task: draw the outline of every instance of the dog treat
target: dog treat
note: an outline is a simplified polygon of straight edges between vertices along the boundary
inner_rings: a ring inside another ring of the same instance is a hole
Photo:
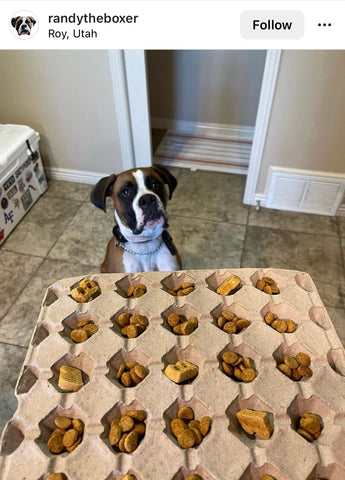
[[[99,288],[97,284],[93,281],[88,279],[84,279],[79,282],[79,285],[71,290],[71,295],[74,300],[80,303],[82,303],[86,302],[91,299],[92,299],[93,296],[99,292]]]
[[[122,480],[136,480],[136,477],[134,475],[128,474],[124,476]]]
[[[139,284],[135,286],[129,286],[126,292],[127,299],[128,298],[138,298],[145,294],[146,292],[146,286],[143,284]]]
[[[170,290],[167,292],[174,296],[184,296],[190,294],[195,288],[195,284],[191,282],[185,282],[181,284],[174,287]]]
[[[146,428],[144,421],[147,415],[145,411],[141,410],[132,410],[124,412],[120,418],[112,421],[110,426],[109,441],[112,446],[116,451],[120,451],[124,453],[131,453],[135,450],[145,434]]]
[[[121,382],[123,386],[127,387],[131,387],[135,386],[143,380],[147,376],[149,372],[147,368],[137,362],[127,362],[120,365],[118,369],[116,374],[116,378]]]
[[[251,322],[249,320],[237,317],[236,315],[231,312],[227,311],[222,311],[221,316],[218,317],[217,322],[218,327],[227,333],[231,334],[235,334],[240,332],[249,326]]]
[[[261,475],[260,480],[276,480],[275,477],[274,477],[270,475],[266,474],[262,476]]]
[[[121,334],[129,338],[134,338],[144,332],[149,324],[147,317],[139,314],[130,314],[127,312],[123,312],[117,317],[117,322],[121,328]]]
[[[255,367],[253,360],[249,357],[242,357],[241,355],[231,351],[225,351],[221,356],[221,364],[223,372],[228,376],[235,380],[241,381],[246,383],[251,382],[256,378],[256,374]]]
[[[63,474],[59,473],[52,473],[54,474],[49,474],[46,478],[45,480],[64,480],[64,478]]]
[[[198,367],[195,365],[187,361],[178,361],[174,364],[170,364],[165,368],[164,372],[167,377],[171,380],[176,383],[181,383],[191,379],[197,376],[198,372]]]
[[[84,384],[82,378],[82,374],[80,370],[76,368],[68,366],[61,366],[60,368],[58,386],[63,390],[70,392],[76,392],[80,390]]]
[[[176,314],[177,313],[172,313],[167,317],[167,322],[172,329],[173,333],[177,335],[188,335],[194,331],[198,326],[198,320],[195,316],[191,316],[187,319],[185,316]]]
[[[54,422],[57,428],[52,432],[48,441],[47,445],[51,453],[58,454],[66,451],[70,452],[74,450],[81,442],[84,428],[82,423],[80,420],[62,416],[59,416],[55,418]],[[73,422],[77,421],[78,429],[75,429],[73,423]]]
[[[317,439],[320,435],[322,430],[321,418],[319,415],[310,413],[303,413],[298,422],[297,431],[301,436],[310,442],[312,442]]]
[[[295,331],[297,327],[296,323],[292,320],[288,319],[289,320],[283,320],[279,318],[271,312],[267,312],[264,318],[266,324],[271,326],[272,328],[281,333],[291,333]]]
[[[228,278],[217,288],[216,292],[221,295],[224,296],[234,293],[240,288],[240,285],[241,281],[239,277],[235,275],[230,275],[232,276]]]
[[[98,326],[89,320],[85,320],[78,322],[77,327],[77,328],[73,329],[70,334],[70,338],[75,342],[77,343],[81,343],[85,341],[93,335],[98,331]]]
[[[309,366],[311,362],[310,358],[306,353],[300,352],[294,357],[289,355],[285,355],[284,359],[284,363],[278,364],[278,368],[282,373],[290,378],[295,381],[299,381],[303,377],[310,378],[313,374],[313,373]]]
[[[236,416],[243,430],[247,433],[251,435],[255,434],[263,439],[267,439],[271,436],[273,429],[267,412],[251,410],[252,409],[242,409],[237,412]]]
[[[263,277],[262,279],[257,281],[256,286],[259,290],[263,291],[268,294],[273,295],[281,293],[276,283],[272,278],[268,277]]]
[[[185,478],[187,479],[184,480],[203,480],[203,478],[201,476],[197,475],[191,475]]]
[[[171,431],[181,447],[186,449],[198,446],[210,430],[212,421],[210,417],[206,416],[201,419],[200,421],[194,420],[195,415],[193,409],[190,407],[181,407],[178,411],[177,418],[171,420],[170,425]]]

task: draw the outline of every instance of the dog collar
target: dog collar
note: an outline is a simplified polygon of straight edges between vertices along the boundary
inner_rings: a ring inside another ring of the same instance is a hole
[[[142,253],[136,252],[132,250],[127,247],[121,242],[119,242],[116,240],[115,244],[127,252],[134,255],[141,257],[146,257],[152,255],[158,251],[163,245],[164,242],[163,241],[153,250],[148,252]]]

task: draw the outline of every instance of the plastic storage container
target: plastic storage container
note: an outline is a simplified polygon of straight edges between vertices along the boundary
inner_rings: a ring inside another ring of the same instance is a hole
[[[38,133],[28,126],[20,125],[0,125],[0,245],[5,240],[31,207],[44,192],[47,188],[47,183],[38,147],[38,143],[40,138]]]

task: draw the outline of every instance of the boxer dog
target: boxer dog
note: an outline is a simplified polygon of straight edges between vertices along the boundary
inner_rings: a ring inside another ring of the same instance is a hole
[[[12,18],[11,21],[12,26],[16,29],[19,36],[25,35],[29,35],[31,34],[31,30],[36,23],[36,21],[33,17],[25,16],[18,16]]]
[[[181,261],[168,231],[167,215],[165,209],[169,197],[170,200],[177,183],[175,177],[165,168],[160,167],[137,168],[126,171],[118,175],[113,174],[100,180],[93,189],[90,198],[93,204],[106,212],[106,197],[111,196],[113,201],[116,225],[113,230],[114,235],[108,244],[104,261],[101,266],[101,273],[130,273],[150,271],[168,271],[181,269]]]

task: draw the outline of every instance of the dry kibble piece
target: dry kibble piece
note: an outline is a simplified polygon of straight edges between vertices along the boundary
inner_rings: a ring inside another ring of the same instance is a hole
[[[314,437],[308,432],[301,428],[299,428],[298,430],[297,428],[297,433],[298,433],[304,438],[310,442],[312,442],[314,441]]]
[[[234,371],[233,367],[225,362],[223,360],[222,364],[222,368],[225,374],[231,377],[233,375]]]
[[[134,368],[130,370],[129,373],[131,377],[132,381],[135,385],[139,384],[142,380],[135,372]]]
[[[137,421],[142,422],[146,419],[147,415],[145,411],[143,410],[128,410],[123,414],[130,417]]]
[[[188,288],[182,289],[177,292],[177,296],[184,296],[189,294],[194,291],[194,287],[190,287]]]
[[[123,327],[121,330],[121,334],[128,337],[129,338],[134,338],[138,336],[138,330],[136,325],[130,325]]]
[[[297,369],[298,373],[303,377],[308,377],[308,378],[312,376],[313,374],[312,370],[308,367],[303,365],[299,365],[299,367]]]
[[[146,292],[146,286],[143,284],[139,284],[134,288],[133,292],[133,296],[134,298],[138,298],[145,294]]]
[[[127,312],[124,312],[119,315],[117,320],[118,324],[122,327],[129,325],[131,316],[132,315]]]
[[[121,437],[119,442],[117,446],[117,447],[121,452],[126,453],[126,450],[124,444],[126,438],[128,434],[129,433],[124,433]]]
[[[290,367],[284,363],[278,365],[278,369],[284,374],[290,378],[291,378],[292,374],[292,371]]]
[[[73,331],[72,329],[70,336],[73,341],[77,343],[81,343],[85,341],[89,338],[87,333],[85,330],[81,329],[74,329]]]
[[[64,444],[63,443],[64,434],[60,433],[56,433],[50,437],[47,443],[47,445],[50,451],[55,454],[62,453],[65,448]]]
[[[242,371],[239,367],[235,366],[237,367],[234,367],[234,374],[233,374],[235,378],[239,379],[237,380],[242,380]]]
[[[59,428],[64,430],[70,428],[72,424],[72,422],[71,418],[63,416],[57,416],[54,421],[55,425]]]
[[[83,330],[87,332],[88,337],[90,337],[95,334],[98,330],[98,326],[92,323],[89,323],[83,327]]]
[[[148,369],[143,366],[139,364],[135,365],[133,369],[134,369],[135,374],[142,380],[148,375]]]
[[[72,425],[75,430],[81,435],[83,433],[84,427],[82,422],[78,419],[73,419],[72,421]]]
[[[296,359],[299,363],[300,365],[308,367],[309,366],[311,362],[310,357],[306,354],[302,352],[301,352],[296,355]]]
[[[199,446],[202,441],[202,436],[199,429],[194,427],[189,427],[190,430],[194,433],[195,439],[195,446]]]
[[[279,288],[275,285],[271,285],[271,290],[273,295],[277,294],[281,293],[280,292]]]
[[[222,317],[226,318],[225,319],[229,321],[233,320],[235,316],[236,315],[231,312],[227,311],[222,311]]]
[[[236,320],[236,327],[240,330],[244,329],[242,328],[246,328],[250,325],[250,321],[246,319],[241,319],[243,318]]]
[[[132,431],[135,431],[138,435],[138,437],[144,436],[146,429],[145,423],[141,422],[136,422]]]
[[[210,430],[212,421],[210,420],[212,419],[208,416],[206,416],[201,419],[199,426],[200,431],[203,437],[207,435]]]
[[[172,313],[168,316],[167,320],[168,324],[173,328],[180,323],[180,317],[179,315],[175,313]]]
[[[119,424],[119,425],[122,429],[123,432],[129,432],[134,426],[134,422],[133,418],[125,414],[121,417]]]
[[[284,359],[284,363],[289,367],[292,369],[294,369],[298,368],[299,364],[295,357],[289,355],[285,355]]]
[[[300,427],[309,432],[314,437],[320,433],[321,429],[320,419],[310,417],[308,418],[301,418],[300,421]]]
[[[256,373],[254,369],[252,368],[245,368],[242,372],[241,379],[245,382],[252,382],[256,377]]]
[[[122,480],[136,480],[136,477],[134,475],[128,474],[124,476]]]
[[[195,284],[191,282],[184,282],[183,284],[182,282],[181,289],[185,289],[193,287],[192,288],[194,289],[195,288]]]
[[[277,330],[278,324],[279,326],[279,321],[281,321],[277,318],[273,320],[271,324],[271,327],[276,330]]]
[[[269,285],[265,285],[264,289],[263,290],[265,293],[271,295],[272,293],[272,287]]]
[[[249,357],[244,357],[243,360],[244,366],[247,368],[254,368],[254,364],[253,360]]]
[[[125,368],[125,364],[121,364],[118,369],[116,374],[116,378],[119,379],[120,379],[122,375],[125,371],[126,367]]]
[[[299,381],[302,377],[299,373],[297,368],[295,369],[293,369],[292,372],[291,378],[296,381]]]
[[[184,480],[203,480],[201,476],[197,475],[192,474],[194,475],[190,475]]]
[[[122,385],[126,387],[130,387],[132,384],[132,378],[130,372],[123,372],[121,376],[121,381]]]
[[[113,446],[118,444],[121,438],[122,432],[122,428],[119,426],[121,425],[112,425],[110,430],[109,437],[110,444]]]
[[[274,314],[271,312],[267,312],[264,318],[266,323],[266,324],[271,325],[275,318]]]
[[[77,440],[79,435],[77,431],[72,428],[73,429],[70,429],[64,434],[63,439],[63,445],[67,448],[72,446]]]
[[[138,444],[138,435],[134,430],[130,431],[125,439],[124,444],[125,451],[128,453],[131,453],[137,448]]]
[[[220,327],[222,329],[227,322],[227,321],[224,316],[220,316],[219,318],[218,316],[217,323],[218,327]]]
[[[181,325],[181,331],[183,335],[188,335],[192,333],[194,331],[195,327],[193,323],[188,321],[187,322],[183,322]]]
[[[263,279],[262,279],[266,284],[271,285],[275,284],[275,281],[270,277],[263,277]]]
[[[135,314],[131,316],[130,320],[130,324],[135,325],[140,325],[144,327],[145,328],[148,326],[149,322],[146,316],[138,314]]]
[[[194,412],[192,408],[187,406],[183,407],[181,407],[178,411],[177,417],[180,419],[187,421],[190,421],[194,419]]]
[[[59,473],[52,473],[54,474],[49,474],[46,478],[45,480],[64,480],[64,478],[63,474]]]
[[[266,474],[262,476],[261,475],[260,480],[276,480],[275,478],[268,474]]]
[[[287,320],[287,333],[291,333],[295,331],[297,327],[296,323],[292,320]]]
[[[83,321],[79,321],[77,324],[77,327],[81,328],[90,323],[90,320],[81,320]]]
[[[188,428],[195,428],[200,429],[200,423],[199,421],[194,419],[194,420],[189,421],[188,424]]]
[[[263,291],[264,288],[266,284],[264,280],[258,280],[256,286],[256,288],[260,289],[259,290]]]
[[[231,365],[233,365],[238,361],[239,357],[237,353],[229,351],[225,351],[227,352],[223,352],[222,356],[222,360],[227,363]]]
[[[237,325],[233,322],[232,321],[227,321],[223,327],[223,329],[226,333],[230,334],[232,334],[236,333],[237,329]]]
[[[278,323],[276,330],[281,333],[283,333],[287,331],[287,322],[284,320],[280,320]]]
[[[185,423],[182,419],[178,418],[174,418],[176,419],[171,420],[170,425],[171,431],[173,435],[177,438],[180,433],[187,428],[186,424]]]
[[[191,448],[195,445],[196,441],[196,439],[195,435],[193,431],[189,429],[186,429],[180,433],[177,438],[177,440],[181,447],[185,449]]]
[[[132,297],[133,296],[134,288],[136,288],[132,285],[130,285],[127,289],[126,294],[128,298]]]

